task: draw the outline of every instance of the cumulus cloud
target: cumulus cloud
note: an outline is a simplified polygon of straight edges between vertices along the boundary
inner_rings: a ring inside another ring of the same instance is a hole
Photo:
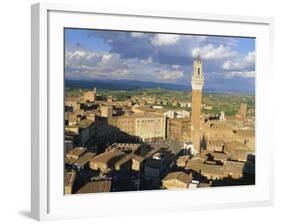
[[[176,69],[180,68],[180,65],[172,65],[172,68]]]
[[[122,58],[119,54],[115,53],[103,52],[96,52],[85,50],[78,49],[80,50],[67,50],[65,54],[66,77],[70,79],[122,79],[139,80],[146,81],[167,82],[171,82],[176,83],[180,79],[184,77],[184,71],[179,70],[179,66],[172,66],[162,65],[155,62],[150,58],[146,59],[139,59],[135,58],[131,59]]]
[[[65,54],[66,76],[73,78],[94,78],[103,77],[108,78],[109,75],[114,77],[120,76],[125,77],[128,73],[129,66],[121,60],[119,55],[115,53],[101,52],[97,52],[84,50],[78,49],[80,50],[67,50]]]
[[[192,51],[192,55],[193,57],[197,57],[199,54],[202,59],[218,59],[229,58],[237,55],[237,52],[233,51],[230,47],[226,46],[220,45],[217,47],[212,44],[209,44],[202,47],[198,47],[193,49]]]
[[[226,71],[225,76],[226,74],[226,78],[240,77],[247,78],[254,78],[255,76],[255,51],[250,51],[252,52],[248,52],[246,56],[242,57],[238,57],[231,60],[227,60],[222,64],[222,68]]]
[[[255,76],[255,71],[230,71],[232,72],[227,72],[226,75],[227,78],[239,77],[248,78],[254,78]]]
[[[161,46],[172,45],[176,43],[180,40],[180,35],[168,34],[158,34],[154,35],[152,39],[151,40],[151,41],[154,46]]]
[[[152,64],[153,63],[153,59],[150,57],[146,59],[141,59],[140,60],[139,59],[140,63],[148,65],[146,64]]]
[[[176,80],[180,78],[184,77],[183,71],[175,70],[176,71],[166,70],[162,70],[164,71],[160,71],[160,78],[164,79],[165,80]]]
[[[136,38],[140,38],[145,36],[145,33],[137,32],[133,32],[132,31],[131,36]]]
[[[225,69],[227,70],[232,69],[237,69],[241,68],[241,64],[239,62],[235,62],[231,60],[228,60],[224,62],[222,66],[224,70]]]
[[[242,58],[238,58],[234,60],[227,60],[223,63],[222,68],[226,70],[230,70],[243,69],[253,67],[255,63],[255,51],[250,51],[252,52],[248,52],[248,54],[244,57],[241,59]]]
[[[107,63],[110,62],[113,56],[113,54],[105,54],[101,56],[101,62],[100,63],[104,65],[105,65],[109,64]]]
[[[88,38],[93,38],[93,42],[98,39],[107,45],[107,50],[88,48],[86,44],[77,39],[73,44],[74,47],[67,46],[65,54],[66,76],[70,78],[113,79],[126,79],[146,81],[187,84],[193,72],[193,63],[194,59],[199,54],[204,61],[203,72],[205,76],[207,87],[207,81],[213,85],[218,85],[224,80],[235,80],[239,79],[240,85],[243,78],[249,80],[254,78],[255,74],[255,54],[254,49],[246,55],[241,55],[237,46],[239,43],[238,38],[208,36],[190,35],[162,34],[136,32],[102,31],[96,30],[89,33]],[[78,46],[74,44],[78,41],[82,44]],[[231,86],[231,81],[226,83]]]
[[[192,35],[170,34],[161,34],[137,32],[100,31],[92,31],[90,37],[93,36],[98,37],[110,45],[111,52],[117,53],[123,58],[131,58],[146,59],[150,58],[155,62],[162,64],[168,64],[172,65],[175,64],[192,67],[192,65],[194,58],[198,53],[198,51],[202,51],[205,59],[227,58],[228,56],[232,56],[236,53],[230,48],[234,47],[237,42],[235,38]]]
[[[255,63],[255,51],[250,51],[252,52],[248,52],[247,56],[244,57],[244,62],[248,64],[252,64],[251,65]]]

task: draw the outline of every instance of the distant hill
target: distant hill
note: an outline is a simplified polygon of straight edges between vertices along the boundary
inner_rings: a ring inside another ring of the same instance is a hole
[[[147,88],[160,88],[169,90],[186,91],[191,91],[191,86],[190,84],[189,86],[187,81],[186,85],[176,84],[164,83],[150,82],[134,80],[97,80],[74,80],[66,79],[65,82],[66,87],[72,87],[85,88],[89,89],[95,87],[99,89],[118,90],[133,90]],[[237,93],[254,95],[253,91],[249,92],[246,87],[245,90],[246,91],[242,91],[235,86],[234,85],[232,89],[220,89],[220,90],[209,87],[211,86],[205,85],[204,90],[206,92],[229,93]]]
[[[68,87],[93,88],[94,87],[105,89],[118,90],[131,90],[147,88],[157,88],[157,87],[170,90],[177,90],[182,91],[191,90],[191,88],[188,89],[186,85],[183,85],[164,83],[149,82],[134,80],[91,80],[87,81],[77,80],[66,80],[64,84]]]

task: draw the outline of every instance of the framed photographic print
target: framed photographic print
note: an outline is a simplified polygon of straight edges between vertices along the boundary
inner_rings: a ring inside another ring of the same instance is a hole
[[[39,220],[66,218],[107,216],[157,212],[180,211],[195,209],[268,205],[273,201],[272,176],[272,158],[273,148],[270,134],[267,129],[271,121],[270,112],[271,104],[266,93],[270,92],[272,69],[272,19],[240,16],[233,16],[178,12],[97,9],[93,7],[41,3],[32,5],[32,217]]]

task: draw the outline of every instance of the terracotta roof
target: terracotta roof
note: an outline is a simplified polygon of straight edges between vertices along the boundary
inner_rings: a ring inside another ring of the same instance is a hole
[[[216,165],[203,164],[202,168],[201,169],[201,173],[204,175],[210,174],[211,175],[223,175],[223,173],[222,166]]]
[[[77,165],[83,166],[93,158],[96,154],[91,152],[88,152],[86,153],[77,160],[76,160],[74,164]]]
[[[255,173],[255,164],[251,162],[240,162],[232,161],[228,161],[224,164],[223,169],[223,170],[225,173],[240,174],[245,174],[243,173],[251,174]]]
[[[193,178],[189,175],[181,171],[177,172],[174,172],[168,173],[162,181],[174,180],[178,180],[182,182],[187,184],[188,186],[191,183],[192,179]]]
[[[77,147],[67,152],[67,155],[71,155],[80,156],[86,151],[86,148],[82,147]]]
[[[197,159],[188,160],[187,164],[185,168],[185,169],[192,170],[198,172],[202,169],[203,164],[203,160],[201,158],[197,158]]]
[[[91,193],[106,192],[110,192],[111,188],[111,181],[93,181],[86,184],[77,191],[76,194],[85,193]]]
[[[114,159],[115,161],[115,162],[119,159],[117,158],[121,158],[126,154],[122,152],[121,151],[116,149],[113,149],[111,150],[98,155],[91,159],[90,163],[103,162],[107,163],[109,162],[113,162]]]
[[[247,161],[248,157],[251,153],[249,151],[239,150],[229,150],[225,152],[229,155],[229,157],[232,159],[230,160],[246,161]]]
[[[189,169],[197,172],[202,171],[200,172],[204,175],[206,174],[221,175],[223,174],[222,170],[222,166],[216,165],[212,165],[204,163],[203,162],[202,160],[198,159],[196,160],[189,160],[185,168],[185,169]]]
[[[133,160],[134,159],[140,162],[144,160],[145,158],[134,154],[133,156]]]
[[[64,99],[67,101],[79,101],[80,99],[80,97],[76,96],[69,96]]]
[[[239,174],[243,174],[243,170],[245,163],[241,162],[227,161],[223,166],[223,171],[226,173]]]
[[[210,152],[210,154],[213,158],[214,160],[221,161],[225,161],[229,159],[230,157],[230,155],[224,153],[214,152]]]
[[[126,163],[127,162],[132,159],[133,155],[131,154],[127,155],[126,155],[121,158],[115,163],[115,167],[121,166],[121,165]]]
[[[183,162],[187,162],[189,160],[189,156],[180,156],[179,158],[178,156],[177,162],[180,162],[178,163]]]
[[[65,173],[64,178],[64,185],[67,186],[72,185],[75,179],[76,174],[73,170],[72,172],[69,172]]]
[[[210,152],[202,152],[204,153],[200,153],[194,156],[194,158],[193,156],[191,160],[194,161],[201,161],[202,162],[208,159],[208,153]]]
[[[74,164],[77,159],[73,158],[66,157],[65,160],[65,164],[72,165]]]

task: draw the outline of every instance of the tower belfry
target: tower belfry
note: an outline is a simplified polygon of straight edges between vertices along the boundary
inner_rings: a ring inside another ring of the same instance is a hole
[[[192,104],[191,125],[191,139],[196,150],[200,151],[200,143],[202,134],[201,131],[201,124],[200,119],[201,111],[202,91],[204,83],[204,78],[202,69],[203,65],[202,61],[199,55],[196,60],[194,62],[194,67],[192,79],[191,83],[192,85]]]

